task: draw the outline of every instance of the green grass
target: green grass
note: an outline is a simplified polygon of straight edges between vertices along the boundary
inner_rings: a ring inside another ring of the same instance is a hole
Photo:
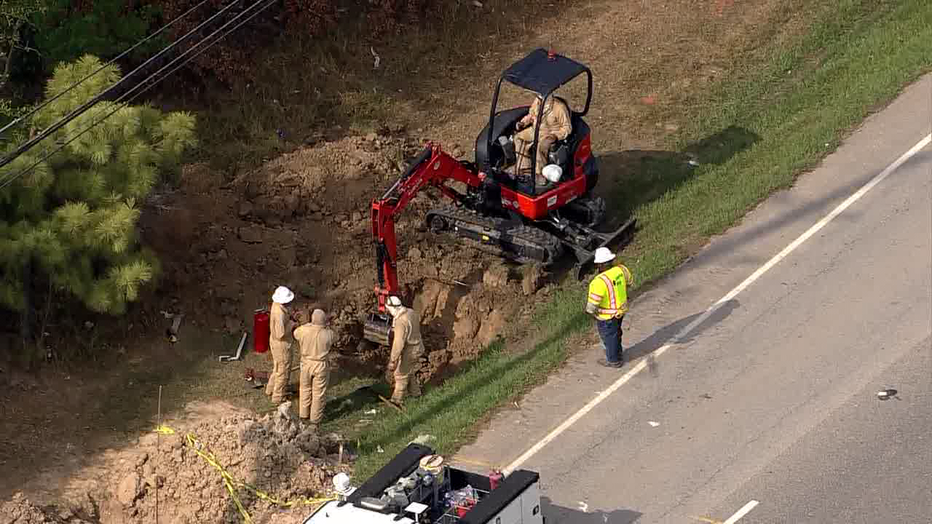
[[[811,25],[806,32],[786,46],[770,49],[766,59],[746,64],[687,110],[689,124],[670,141],[679,151],[694,150],[701,163],[698,168],[686,168],[674,157],[651,162],[636,181],[641,184],[640,191],[614,195],[615,208],[633,211],[642,227],[624,257],[635,276],[637,290],[670,272],[709,237],[725,231],[772,192],[790,186],[798,175],[817,164],[848,132],[874,110],[889,102],[906,85],[931,69],[932,9],[925,0],[877,1],[838,0],[836,7]],[[488,413],[538,384],[565,361],[573,339],[591,328],[591,321],[580,309],[583,284],[572,282],[561,285],[535,315],[540,341],[529,351],[518,354],[496,345],[452,379],[410,404],[405,415],[383,409],[377,421],[360,432],[356,477],[366,478],[418,435],[427,433],[437,438],[430,444],[441,453],[453,454]],[[342,416],[349,420],[371,405],[364,404]],[[722,136],[713,148],[702,137]],[[665,189],[645,198],[656,183]]]

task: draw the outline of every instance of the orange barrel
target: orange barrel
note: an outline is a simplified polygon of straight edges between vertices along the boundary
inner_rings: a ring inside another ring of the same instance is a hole
[[[263,353],[267,352],[269,348],[270,328],[270,315],[268,311],[264,310],[257,310],[254,315],[254,326],[253,331],[254,351],[257,353]]]

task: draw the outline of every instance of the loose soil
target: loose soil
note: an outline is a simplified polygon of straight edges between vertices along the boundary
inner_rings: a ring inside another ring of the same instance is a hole
[[[52,368],[37,377],[22,375],[0,360],[2,418],[0,469],[13,473],[0,483],[0,500],[28,485],[25,496],[37,504],[57,503],[51,511],[16,497],[0,509],[0,522],[152,522],[152,488],[158,484],[166,523],[235,521],[235,512],[218,476],[175,437],[162,437],[160,452],[153,449],[153,434],[136,438],[90,438],[117,433],[114,419],[147,418],[150,413],[133,413],[139,404],[127,376],[178,356],[153,350],[168,324],[161,311],[185,313],[184,333],[203,330],[237,336],[250,328],[253,310],[266,307],[274,287],[285,284],[297,293],[297,305],[321,307],[330,313],[337,336],[338,367],[349,375],[377,377],[383,373],[387,350],[360,350],[361,320],[375,305],[376,266],[368,219],[370,202],[386,190],[428,138],[440,141],[455,156],[471,156],[473,139],[486,120],[492,82],[503,68],[533,47],[550,45],[589,64],[595,74],[595,94],[588,121],[593,130],[593,150],[603,159],[600,192],[610,197],[637,175],[640,153],[662,150],[665,137],[682,126],[680,109],[700,99],[706,85],[728,73],[764,41],[788,38],[802,27],[808,5],[802,0],[768,0],[752,2],[674,0],[665,2],[579,2],[566,9],[566,23],[530,28],[530,38],[479,50],[483,59],[456,70],[418,77],[434,93],[420,104],[401,103],[391,126],[363,136],[324,137],[255,168],[237,173],[219,173],[202,164],[185,166],[178,188],[158,191],[147,204],[140,222],[142,241],[159,255],[164,276],[157,292],[151,293],[123,320],[109,322],[119,327],[125,352],[106,374]],[[402,296],[420,311],[428,350],[417,374],[422,382],[438,382],[497,337],[514,338],[537,300],[545,300],[551,275],[510,265],[489,254],[429,235],[422,227],[424,213],[442,197],[426,190],[397,219]],[[332,443],[314,448],[297,428],[274,417],[258,418],[238,409],[233,403],[212,416],[196,416],[197,404],[175,422],[175,430],[195,432],[238,476],[275,491],[277,496],[314,496],[334,472]],[[64,453],[91,457],[93,463],[64,468],[50,491],[38,489],[37,458]],[[405,53],[403,41],[395,50],[379,49],[384,64],[391,64],[391,53]],[[190,350],[213,359],[217,348],[194,344]],[[250,498],[250,510],[271,515],[271,509]],[[179,358],[174,370],[183,375],[189,362]],[[58,344],[85,343],[79,334]]]
[[[0,522],[5,524],[155,522],[157,510],[160,521],[183,524],[242,522],[241,513],[231,498],[218,465],[236,482],[248,484],[253,490],[236,486],[235,491],[243,507],[256,522],[301,523],[312,506],[300,502],[314,502],[329,495],[332,476],[349,468],[345,460],[340,465],[342,436],[334,434],[320,436],[296,419],[287,402],[273,414],[261,417],[226,403],[192,403],[182,418],[165,422],[172,434],[153,433],[142,435],[133,446],[102,452],[93,466],[76,472],[64,488],[57,504],[39,506],[20,492],[0,508]],[[284,504],[277,505],[256,493],[267,495]],[[199,452],[215,461],[212,465]],[[287,506],[296,499],[300,503]]]
[[[341,366],[376,374],[387,360],[387,349],[360,344],[365,314],[375,311],[377,275],[374,246],[371,235],[370,206],[394,181],[424,146],[396,130],[327,142],[305,147],[280,157],[251,172],[228,181],[202,164],[185,166],[179,190],[158,196],[157,204],[141,221],[144,241],[163,256],[178,292],[174,308],[187,312],[196,311],[200,321],[236,334],[249,327],[253,310],[269,306],[269,297],[276,285],[286,285],[296,292],[296,308],[321,307],[331,315]],[[470,359],[502,333],[507,318],[514,318],[531,305],[523,298],[541,289],[540,275],[524,278],[524,273],[487,252],[466,248],[455,240],[435,237],[424,228],[425,211],[441,203],[441,196],[432,189],[423,191],[395,218],[399,257],[397,268],[402,298],[421,312],[427,354],[418,373],[422,382],[430,382],[448,364]],[[205,301],[216,307],[203,308]]]

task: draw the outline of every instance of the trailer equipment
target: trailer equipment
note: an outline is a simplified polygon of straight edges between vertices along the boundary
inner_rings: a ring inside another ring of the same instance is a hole
[[[339,498],[323,505],[304,520],[304,524],[544,524],[541,505],[538,473],[525,470],[517,470],[502,479],[500,475],[488,476],[470,472],[446,465],[429,447],[411,443],[379,471],[357,488],[352,487],[344,476],[334,481]]]

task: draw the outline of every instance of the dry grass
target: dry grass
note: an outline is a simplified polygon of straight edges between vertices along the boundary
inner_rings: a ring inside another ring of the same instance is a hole
[[[438,18],[426,25],[406,27],[401,34],[376,39],[367,37],[363,21],[347,21],[321,39],[283,37],[272,48],[255,51],[256,81],[243,80],[226,92],[214,91],[206,102],[180,101],[182,105],[201,108],[200,123],[204,143],[199,156],[229,173],[235,167],[247,167],[321,137],[334,138],[350,133],[362,133],[387,125],[417,129],[464,112],[472,112],[475,108],[461,94],[461,87],[472,84],[476,78],[488,84],[492,77],[476,63],[496,55],[504,42],[525,42],[534,24],[560,14],[572,1],[556,0],[541,18],[539,6],[515,0],[492,0],[479,9],[470,2],[442,1]],[[375,69],[375,53],[379,58],[379,67]]]
[[[487,2],[480,11],[469,2],[447,3],[440,21],[428,27],[411,28],[402,35],[370,42],[354,36],[360,28],[348,23],[323,39],[279,42],[277,48],[257,52],[259,84],[241,83],[228,92],[214,92],[200,117],[205,157],[234,177],[236,168],[246,167],[319,137],[360,132],[387,124],[445,140],[471,140],[486,117],[492,84],[501,69],[529,48],[552,43],[569,56],[580,57],[594,68],[597,84],[590,121],[596,151],[604,160],[602,184],[619,214],[638,213],[646,227],[625,256],[639,261],[632,265],[641,283],[670,271],[709,235],[721,231],[772,190],[790,183],[796,174],[829,150],[811,149],[812,144],[834,143],[872,105],[890,98],[901,84],[928,64],[926,49],[932,24],[919,0],[869,2],[845,0],[838,5],[808,0],[771,0],[722,4],[724,16],[717,16],[714,2],[669,1],[661,3],[561,1],[543,10],[551,17],[564,16],[556,25],[540,18],[541,4],[504,0]],[[16,430],[27,436],[42,427],[45,437],[33,439],[29,449],[8,448],[8,457],[56,457],[48,450],[77,434],[89,448],[112,431],[131,435],[150,423],[158,384],[168,385],[163,405],[171,410],[194,398],[229,398],[260,411],[271,409],[261,392],[244,390],[241,363],[217,365],[216,354],[235,348],[237,339],[191,338],[167,354],[163,343],[135,349],[140,361],[114,363],[97,383],[87,376],[88,402],[9,398],[8,406],[21,412]],[[328,429],[360,430],[365,454],[359,473],[371,471],[420,431],[436,435],[443,453],[453,451],[473,425],[503,400],[540,381],[565,359],[569,337],[582,337],[590,323],[577,309],[579,290],[570,285],[554,293],[538,315],[536,346],[527,352],[491,351],[413,407],[408,417],[385,417],[369,428],[355,426],[379,402],[356,391],[366,383],[349,378],[331,391]],[[679,156],[693,142],[711,162],[697,175],[685,170]],[[743,147],[752,134],[764,138],[764,146]],[[263,356],[249,355],[249,365],[267,369]],[[856,99],[839,95],[845,85],[855,86]],[[720,136],[730,137],[726,148],[709,146]],[[885,61],[871,61],[871,49],[881,49]],[[370,47],[380,55],[380,68],[374,69]],[[18,469],[27,472],[44,465],[34,462]],[[707,194],[728,195],[709,205]],[[748,131],[721,135],[733,125]],[[825,103],[825,93],[836,96],[838,103]],[[639,100],[650,94],[657,103],[645,104]],[[68,391],[77,397],[83,389],[71,385]]]

